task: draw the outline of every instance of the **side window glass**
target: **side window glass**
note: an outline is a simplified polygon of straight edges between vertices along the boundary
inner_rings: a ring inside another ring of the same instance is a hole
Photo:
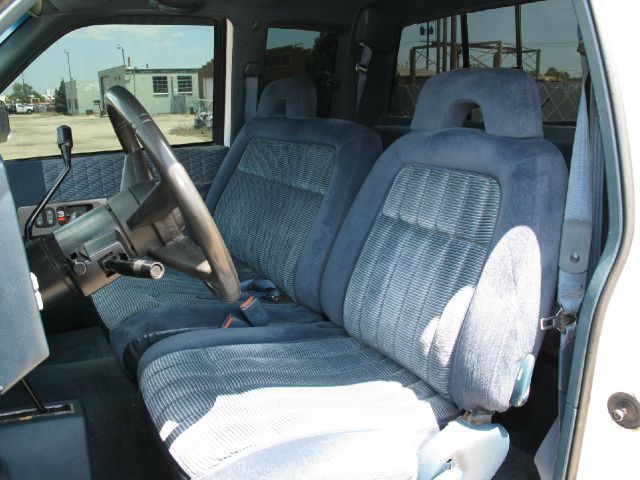
[[[214,85],[214,26],[158,25],[99,25],[78,29],[60,38],[23,71],[1,96],[12,112],[12,138],[0,146],[0,152],[5,160],[59,155],[55,139],[55,128],[62,123],[72,127],[74,139],[74,153],[88,153],[121,149],[104,108],[104,95],[112,86],[120,85],[132,92],[152,116],[172,145],[222,141],[213,137],[214,123],[223,119],[213,119]]]
[[[575,123],[579,103],[581,75],[579,55],[577,51],[577,24],[571,3],[567,0],[549,0],[522,6],[521,24],[522,38],[522,69],[535,79],[539,89],[545,122],[562,123]],[[454,16],[406,26],[403,30],[398,54],[395,82],[388,111],[391,117],[412,117],[421,87],[431,77],[444,71],[463,67],[460,16]],[[516,24],[514,6],[468,13],[469,63],[470,68],[517,68]],[[479,111],[474,111],[472,120],[481,120]]]
[[[291,77],[306,77],[312,80],[316,86],[318,97],[318,117],[331,117],[331,103],[334,85],[334,75],[337,47],[337,34],[330,32],[319,32],[315,31],[275,28],[270,28],[268,31],[264,73],[264,86],[277,79]]]
[[[571,2],[564,0],[549,0],[538,4],[527,4],[522,6],[522,45],[528,47],[529,52],[522,55],[526,70],[535,73],[542,104],[544,122],[575,124],[580,100],[582,79],[581,58],[577,50],[577,22]]]

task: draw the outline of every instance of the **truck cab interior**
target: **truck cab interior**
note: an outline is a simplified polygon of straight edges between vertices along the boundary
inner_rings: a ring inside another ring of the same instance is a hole
[[[34,106],[28,116],[4,107],[0,127],[12,135],[0,135],[0,206],[3,216],[0,291],[0,478],[195,479],[304,478],[312,479],[561,478],[570,472],[577,403],[566,395],[572,364],[572,328],[588,328],[589,314],[576,315],[589,280],[617,231],[609,223],[614,176],[605,177],[606,129],[597,40],[585,2],[566,0],[519,2],[508,0],[41,0],[0,2],[0,91],[10,92],[3,102]],[[591,187],[586,201],[577,192],[576,170]]]

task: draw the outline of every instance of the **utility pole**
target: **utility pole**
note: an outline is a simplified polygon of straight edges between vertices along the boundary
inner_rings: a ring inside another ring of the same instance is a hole
[[[22,87],[23,85],[22,94],[22,103],[29,103],[29,102],[26,96],[26,90],[24,77],[24,73],[23,71],[21,76],[22,78]]]
[[[70,64],[70,53],[69,51],[65,49],[64,52],[66,54],[67,58],[68,67],[69,81],[72,81],[72,78]]]
[[[443,34],[442,58],[442,72],[448,71],[447,70],[448,53],[447,55],[448,40],[447,38],[448,32],[448,20],[446,16],[443,20],[442,34]]]
[[[523,70],[522,34],[521,25],[521,5],[515,5],[515,20],[516,42],[516,68]]]
[[[422,54],[425,59],[425,71],[429,71],[430,61],[431,35],[433,34],[434,30],[431,22],[427,22],[426,25],[421,26],[419,31],[421,37],[427,36],[426,39],[421,47],[413,47],[418,48],[424,53]]]
[[[436,22],[436,72],[438,75],[441,71],[441,46],[442,42],[441,33],[441,19],[437,19]]]
[[[498,68],[502,67],[503,47],[502,41],[498,41],[497,44],[497,49],[495,55],[494,53],[493,66],[494,68]]]
[[[453,15],[451,18],[450,27],[451,31],[450,36],[451,40],[450,57],[450,70],[458,69],[458,55],[457,32],[457,15]]]
[[[121,51],[122,57],[122,63],[126,70],[125,54],[124,49],[120,44],[119,45],[118,43],[117,48]]]
[[[416,77],[416,47],[412,47],[410,50],[409,71],[410,81],[410,85],[415,85]]]
[[[461,33],[463,61],[463,68],[470,68],[469,48],[468,27],[468,22],[467,13],[463,12],[461,15]]]

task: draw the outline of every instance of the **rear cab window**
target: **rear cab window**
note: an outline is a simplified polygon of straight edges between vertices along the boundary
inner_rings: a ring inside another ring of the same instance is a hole
[[[330,117],[333,92],[335,84],[334,76],[337,48],[337,33],[283,28],[268,28],[267,45],[265,56],[264,78],[263,82],[265,86],[277,79],[292,77],[306,77],[313,81],[316,87],[318,98],[318,117]]]
[[[580,56],[577,51],[577,24],[571,2],[564,0],[549,0],[521,6],[522,69],[534,78],[539,89],[544,122],[548,124],[571,125],[576,122],[581,89],[581,75]],[[402,32],[398,53],[396,73],[385,124],[408,124],[413,115],[420,90],[427,80],[440,72],[463,67],[461,16],[457,15],[405,26]],[[517,68],[516,15],[515,6],[468,13],[467,18],[469,46],[469,67],[474,68]],[[472,115],[471,121],[481,121],[480,113],[477,108]]]
[[[77,29],[63,36],[49,47],[14,80],[0,97],[11,110],[12,137],[0,147],[0,153],[5,160],[58,156],[59,152],[55,140],[55,128],[61,124],[68,124],[73,130],[74,154],[122,150],[104,109],[104,95],[112,86],[119,85],[129,90],[147,110],[172,145],[203,143],[223,143],[213,136],[222,117],[214,119],[214,77],[216,54],[221,48],[215,41],[215,25],[96,25]]]

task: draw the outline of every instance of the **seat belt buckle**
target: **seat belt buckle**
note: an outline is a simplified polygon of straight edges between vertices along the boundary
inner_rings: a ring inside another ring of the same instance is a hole
[[[368,71],[368,66],[361,64],[362,63],[357,63],[355,66],[355,70],[357,73],[361,73],[366,74]]]
[[[548,317],[543,317],[540,321],[540,330],[545,331],[555,329],[562,333],[566,332],[566,327],[576,321],[576,315],[567,314],[561,307],[556,314],[552,316]]]
[[[237,317],[230,312],[225,318],[223,323],[220,328],[222,329],[237,328],[250,327],[250,325],[245,321]]]
[[[265,326],[270,323],[270,318],[264,307],[258,299],[250,295],[240,306],[240,309],[249,323],[254,327]]]
[[[260,300],[265,301],[272,303],[281,303],[290,302],[290,298],[277,289],[273,289],[260,298]]]

